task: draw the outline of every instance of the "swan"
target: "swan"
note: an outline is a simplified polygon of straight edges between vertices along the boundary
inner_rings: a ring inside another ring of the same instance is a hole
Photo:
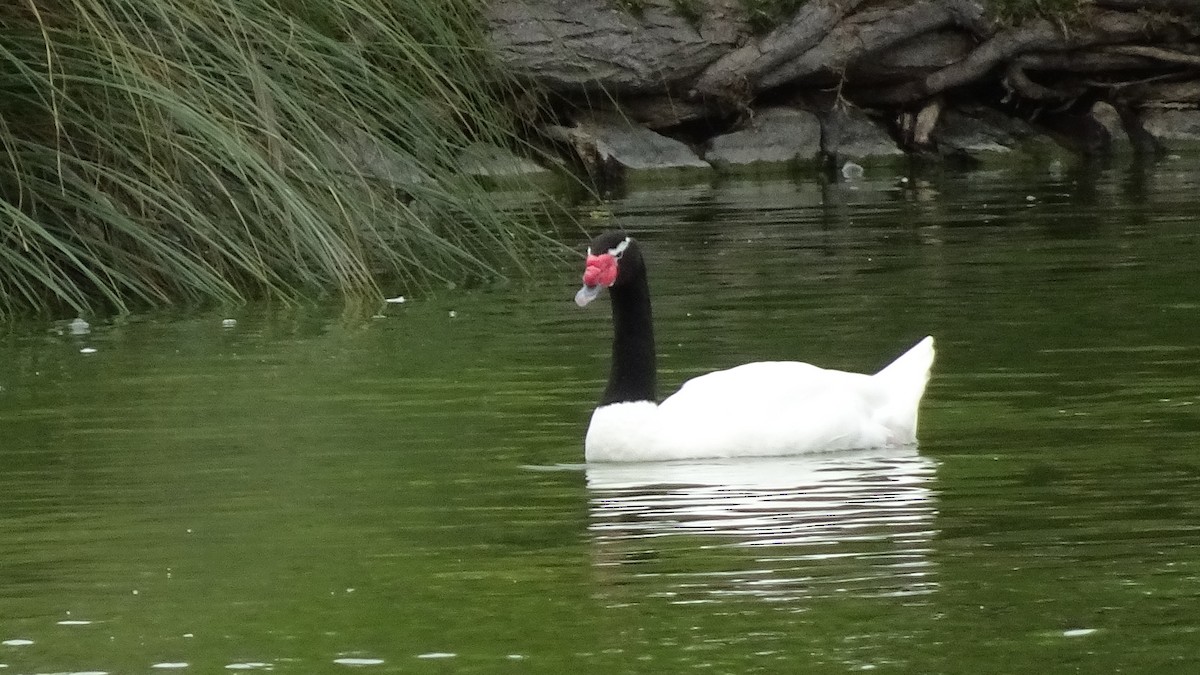
[[[611,301],[614,332],[609,380],[585,434],[585,457],[588,462],[650,461],[751,456],[775,456],[900,446],[916,443],[918,409],[934,358],[933,338],[929,335],[874,375],[837,371],[799,362],[756,362],[702,375],[683,383],[679,391],[658,403],[656,396],[656,368],[650,297],[645,261],[636,240],[619,230],[598,235],[589,245],[582,287],[575,296],[576,304],[584,308],[608,288]]]

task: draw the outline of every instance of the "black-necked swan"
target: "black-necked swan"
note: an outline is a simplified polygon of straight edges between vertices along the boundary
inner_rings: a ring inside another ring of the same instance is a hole
[[[771,456],[915,444],[918,410],[934,357],[933,337],[927,336],[878,373],[870,375],[830,370],[799,362],[756,362],[699,376],[684,383],[678,392],[656,404],[656,370],[650,296],[644,259],[637,242],[622,231],[610,231],[595,238],[589,246],[583,283],[574,300],[583,308],[608,287],[611,300],[614,333],[610,377],[598,407],[594,410],[585,440],[585,455],[588,462],[641,461],[747,456]]]

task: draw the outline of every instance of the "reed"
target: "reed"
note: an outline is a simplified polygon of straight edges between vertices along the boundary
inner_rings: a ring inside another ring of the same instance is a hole
[[[504,143],[513,139],[506,106],[497,104],[511,89],[483,52],[477,0],[15,0],[0,11],[0,313],[66,308],[81,312],[262,297],[293,299],[319,293],[374,293],[381,278],[410,289],[515,271],[552,245],[521,215],[499,208],[482,184],[466,176],[457,157],[473,141]]]

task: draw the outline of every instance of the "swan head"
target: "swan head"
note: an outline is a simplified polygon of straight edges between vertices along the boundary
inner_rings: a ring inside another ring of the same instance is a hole
[[[618,287],[634,276],[640,267],[640,257],[634,240],[623,231],[609,231],[598,236],[589,244],[582,286],[575,296],[575,301],[580,307],[584,307],[596,298],[606,288]]]

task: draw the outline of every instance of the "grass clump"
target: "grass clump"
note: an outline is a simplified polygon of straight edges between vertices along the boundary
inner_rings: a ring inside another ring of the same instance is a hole
[[[348,294],[374,291],[378,278],[394,278],[410,289],[481,274],[495,275],[549,248],[549,242],[498,209],[480,184],[465,177],[456,157],[472,142],[511,140],[509,121],[497,101],[507,90],[482,55],[477,0],[155,0],[22,0],[0,6],[0,314],[66,306],[78,312],[203,301],[237,301],[252,295],[291,298],[326,290]]]
[[[789,19],[805,4],[808,0],[739,0],[750,29],[754,34],[763,35],[778,27]]]
[[[698,29],[703,19],[704,8],[702,0],[671,0],[671,5],[675,12],[691,26]]]

